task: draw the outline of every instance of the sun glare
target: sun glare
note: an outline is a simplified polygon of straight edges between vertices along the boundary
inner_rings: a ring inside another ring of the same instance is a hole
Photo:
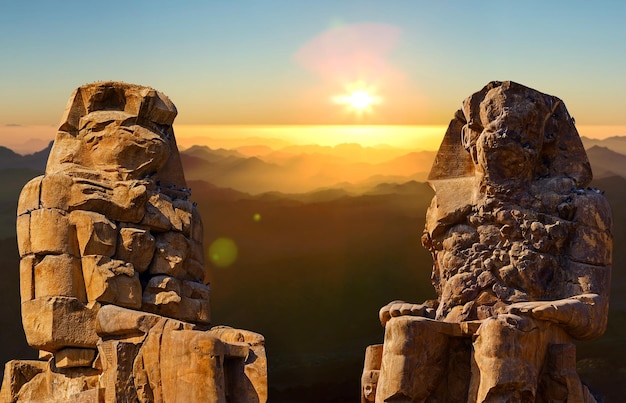
[[[358,90],[349,95],[347,102],[355,109],[360,110],[369,107],[373,103],[374,99],[370,94],[363,90]]]
[[[350,85],[346,90],[347,94],[335,96],[333,100],[336,104],[344,105],[358,114],[368,113],[372,112],[372,107],[380,102],[380,97],[376,96],[374,90],[361,83]]]

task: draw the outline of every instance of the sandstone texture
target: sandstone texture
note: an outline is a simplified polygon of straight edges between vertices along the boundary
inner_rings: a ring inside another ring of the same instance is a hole
[[[177,110],[166,96],[151,88],[116,82],[101,82],[80,87],[70,97],[43,176],[33,179],[24,187],[18,202],[17,221],[22,319],[27,341],[47,361],[12,361],[7,363],[0,397],[6,402],[265,402],[267,397],[266,363],[263,336],[248,331],[211,326],[209,297],[210,291],[206,278],[200,216],[190,199],[191,191],[186,185],[172,126]]]
[[[451,121],[430,174],[429,181],[436,193],[428,210],[422,244],[431,251],[434,260],[432,280],[439,299],[419,304],[394,301],[381,309],[379,318],[385,328],[384,345],[370,347],[367,351],[362,383],[362,401],[451,402],[533,402],[554,401],[591,402],[595,401],[576,373],[575,340],[593,339],[603,335],[607,322],[612,250],[612,219],[609,206],[601,191],[587,187],[593,175],[573,120],[560,99],[512,82],[493,82],[466,99]]]

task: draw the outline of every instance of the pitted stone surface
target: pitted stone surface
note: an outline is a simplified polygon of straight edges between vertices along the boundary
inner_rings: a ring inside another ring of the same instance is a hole
[[[563,358],[551,354],[570,350],[571,340],[598,338],[606,328],[612,248],[612,223],[610,207],[600,191],[587,187],[592,176],[590,166],[573,121],[560,99],[512,82],[493,82],[465,100],[450,123],[428,179],[436,194],[428,210],[422,243],[433,255],[432,283],[438,295],[438,300],[416,305],[397,300],[381,309],[380,318],[386,330],[375,401],[404,396],[411,401],[433,398],[445,401],[530,401],[563,398],[556,390],[564,387],[566,400],[594,401],[575,373],[575,367],[558,369],[575,374],[566,379],[541,370]],[[466,356],[450,353],[458,344],[465,345]],[[470,349],[476,365],[469,369]]]

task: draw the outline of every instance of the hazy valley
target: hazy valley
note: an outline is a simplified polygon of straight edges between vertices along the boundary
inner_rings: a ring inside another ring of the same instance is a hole
[[[206,248],[219,237],[231,238],[238,246],[238,257],[234,264],[226,268],[211,267],[212,306],[214,322],[257,331],[266,337],[269,363],[270,401],[296,401],[292,396],[300,396],[301,401],[354,401],[357,394],[365,346],[382,342],[383,330],[376,317],[379,308],[394,298],[418,302],[435,296],[430,282],[431,258],[420,242],[425,213],[433,194],[425,181],[436,153],[387,147],[374,148],[351,144],[334,147],[251,144],[225,149],[195,146],[182,151],[181,156],[193,200],[197,202],[204,222]],[[579,345],[579,370],[584,380],[607,397],[607,401],[617,401],[621,395],[620,385],[626,381],[626,354],[622,347],[626,339],[626,281],[626,252],[620,247],[626,239],[626,136],[601,141],[584,139],[595,175],[594,186],[603,190],[613,208],[615,241],[611,311],[608,331],[602,339]],[[44,171],[48,149],[24,157],[0,147],[0,247],[4,253],[5,279],[0,287],[3,313],[0,331],[0,361],[35,355],[25,344],[19,313],[19,262],[15,237],[15,209],[19,192],[27,181]]]

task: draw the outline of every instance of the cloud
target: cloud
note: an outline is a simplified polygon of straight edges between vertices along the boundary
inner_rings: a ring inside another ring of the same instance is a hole
[[[9,124],[5,124],[4,126],[9,127],[20,127],[23,125],[11,123],[7,123]]]

